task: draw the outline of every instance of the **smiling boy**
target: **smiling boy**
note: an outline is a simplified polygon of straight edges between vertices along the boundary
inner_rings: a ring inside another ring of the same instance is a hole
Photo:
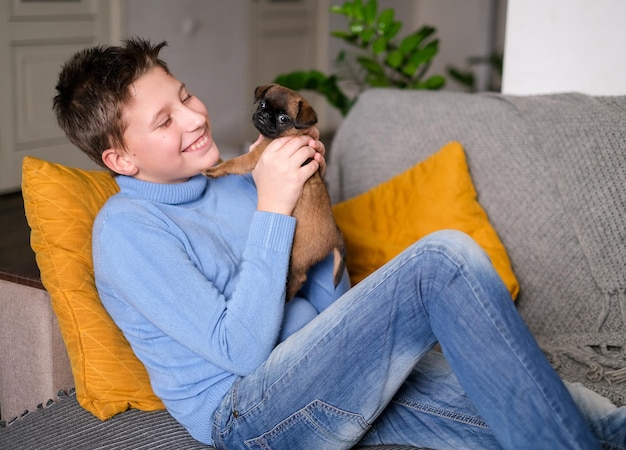
[[[149,71],[132,85],[131,105],[124,109],[126,126],[124,133],[124,148],[109,148],[102,153],[102,160],[113,172],[134,177],[140,180],[157,183],[178,183],[186,181],[202,169],[216,164],[219,159],[219,151],[211,136],[208,119],[208,113],[202,102],[188,92],[185,86],[160,67]]]
[[[442,448],[600,448],[562,382],[549,365],[514,308],[507,291],[482,250],[468,236],[450,231],[436,233],[417,243],[373,275],[349,290],[347,275],[334,287],[331,256],[310,269],[307,283],[293,300],[285,304],[285,284],[296,220],[290,215],[307,179],[324,165],[324,148],[315,129],[312,135],[277,139],[268,147],[251,175],[207,179],[199,173],[219,161],[219,151],[212,137],[207,108],[171,74],[158,54],[163,45],[133,38],[119,47],[94,47],[78,53],[62,68],[54,106],[60,125],[79,148],[115,174],[120,190],[102,208],[93,227],[93,257],[98,291],[103,303],[148,371],[153,389],[171,413],[198,440],[221,448],[328,449],[387,443]],[[431,347],[439,340],[447,361]],[[601,435],[614,430],[594,428]]]

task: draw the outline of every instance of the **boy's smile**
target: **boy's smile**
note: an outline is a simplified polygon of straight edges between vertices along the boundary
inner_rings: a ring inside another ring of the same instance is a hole
[[[206,133],[205,133],[196,141],[190,146],[184,149],[183,152],[189,152],[196,151],[203,148],[204,146],[208,144],[210,140]]]
[[[109,149],[103,153],[103,161],[115,172],[146,181],[161,183],[174,183],[183,182],[200,173],[202,169],[215,165],[219,159],[219,151],[211,136],[207,109],[203,103],[187,91],[185,85],[159,67],[155,67],[139,78],[131,87],[131,100],[123,109],[123,119],[127,125],[124,134],[125,149]]]

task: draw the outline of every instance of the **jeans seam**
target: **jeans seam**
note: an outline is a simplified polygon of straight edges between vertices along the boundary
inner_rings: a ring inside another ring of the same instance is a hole
[[[450,420],[484,429],[488,429],[488,426],[482,418],[443,409],[412,400],[409,398],[402,396],[396,396],[392,401],[395,403],[420,412],[441,418]]]
[[[353,418],[364,433],[368,431],[371,426],[361,414],[347,411],[319,399],[312,401],[301,409],[295,412],[278,423],[271,429],[256,437],[245,440],[245,445],[254,444],[265,448],[265,440],[270,440],[290,429],[296,424],[304,422],[316,430],[317,434],[330,441],[342,443],[346,442],[346,437],[340,436],[320,425],[315,418],[315,411],[324,411],[336,417]]]

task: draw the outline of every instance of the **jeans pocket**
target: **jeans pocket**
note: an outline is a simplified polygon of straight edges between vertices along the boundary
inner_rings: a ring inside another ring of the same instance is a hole
[[[319,400],[315,400],[302,409],[296,412],[265,433],[255,438],[246,440],[247,447],[251,449],[341,449],[350,448],[358,442],[370,426],[361,415],[345,411]]]

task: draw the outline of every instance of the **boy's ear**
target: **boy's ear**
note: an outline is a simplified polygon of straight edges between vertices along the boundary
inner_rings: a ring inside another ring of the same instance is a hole
[[[133,176],[138,172],[138,168],[134,163],[124,152],[111,148],[108,148],[102,154],[102,160],[107,167],[114,172],[122,175]]]

